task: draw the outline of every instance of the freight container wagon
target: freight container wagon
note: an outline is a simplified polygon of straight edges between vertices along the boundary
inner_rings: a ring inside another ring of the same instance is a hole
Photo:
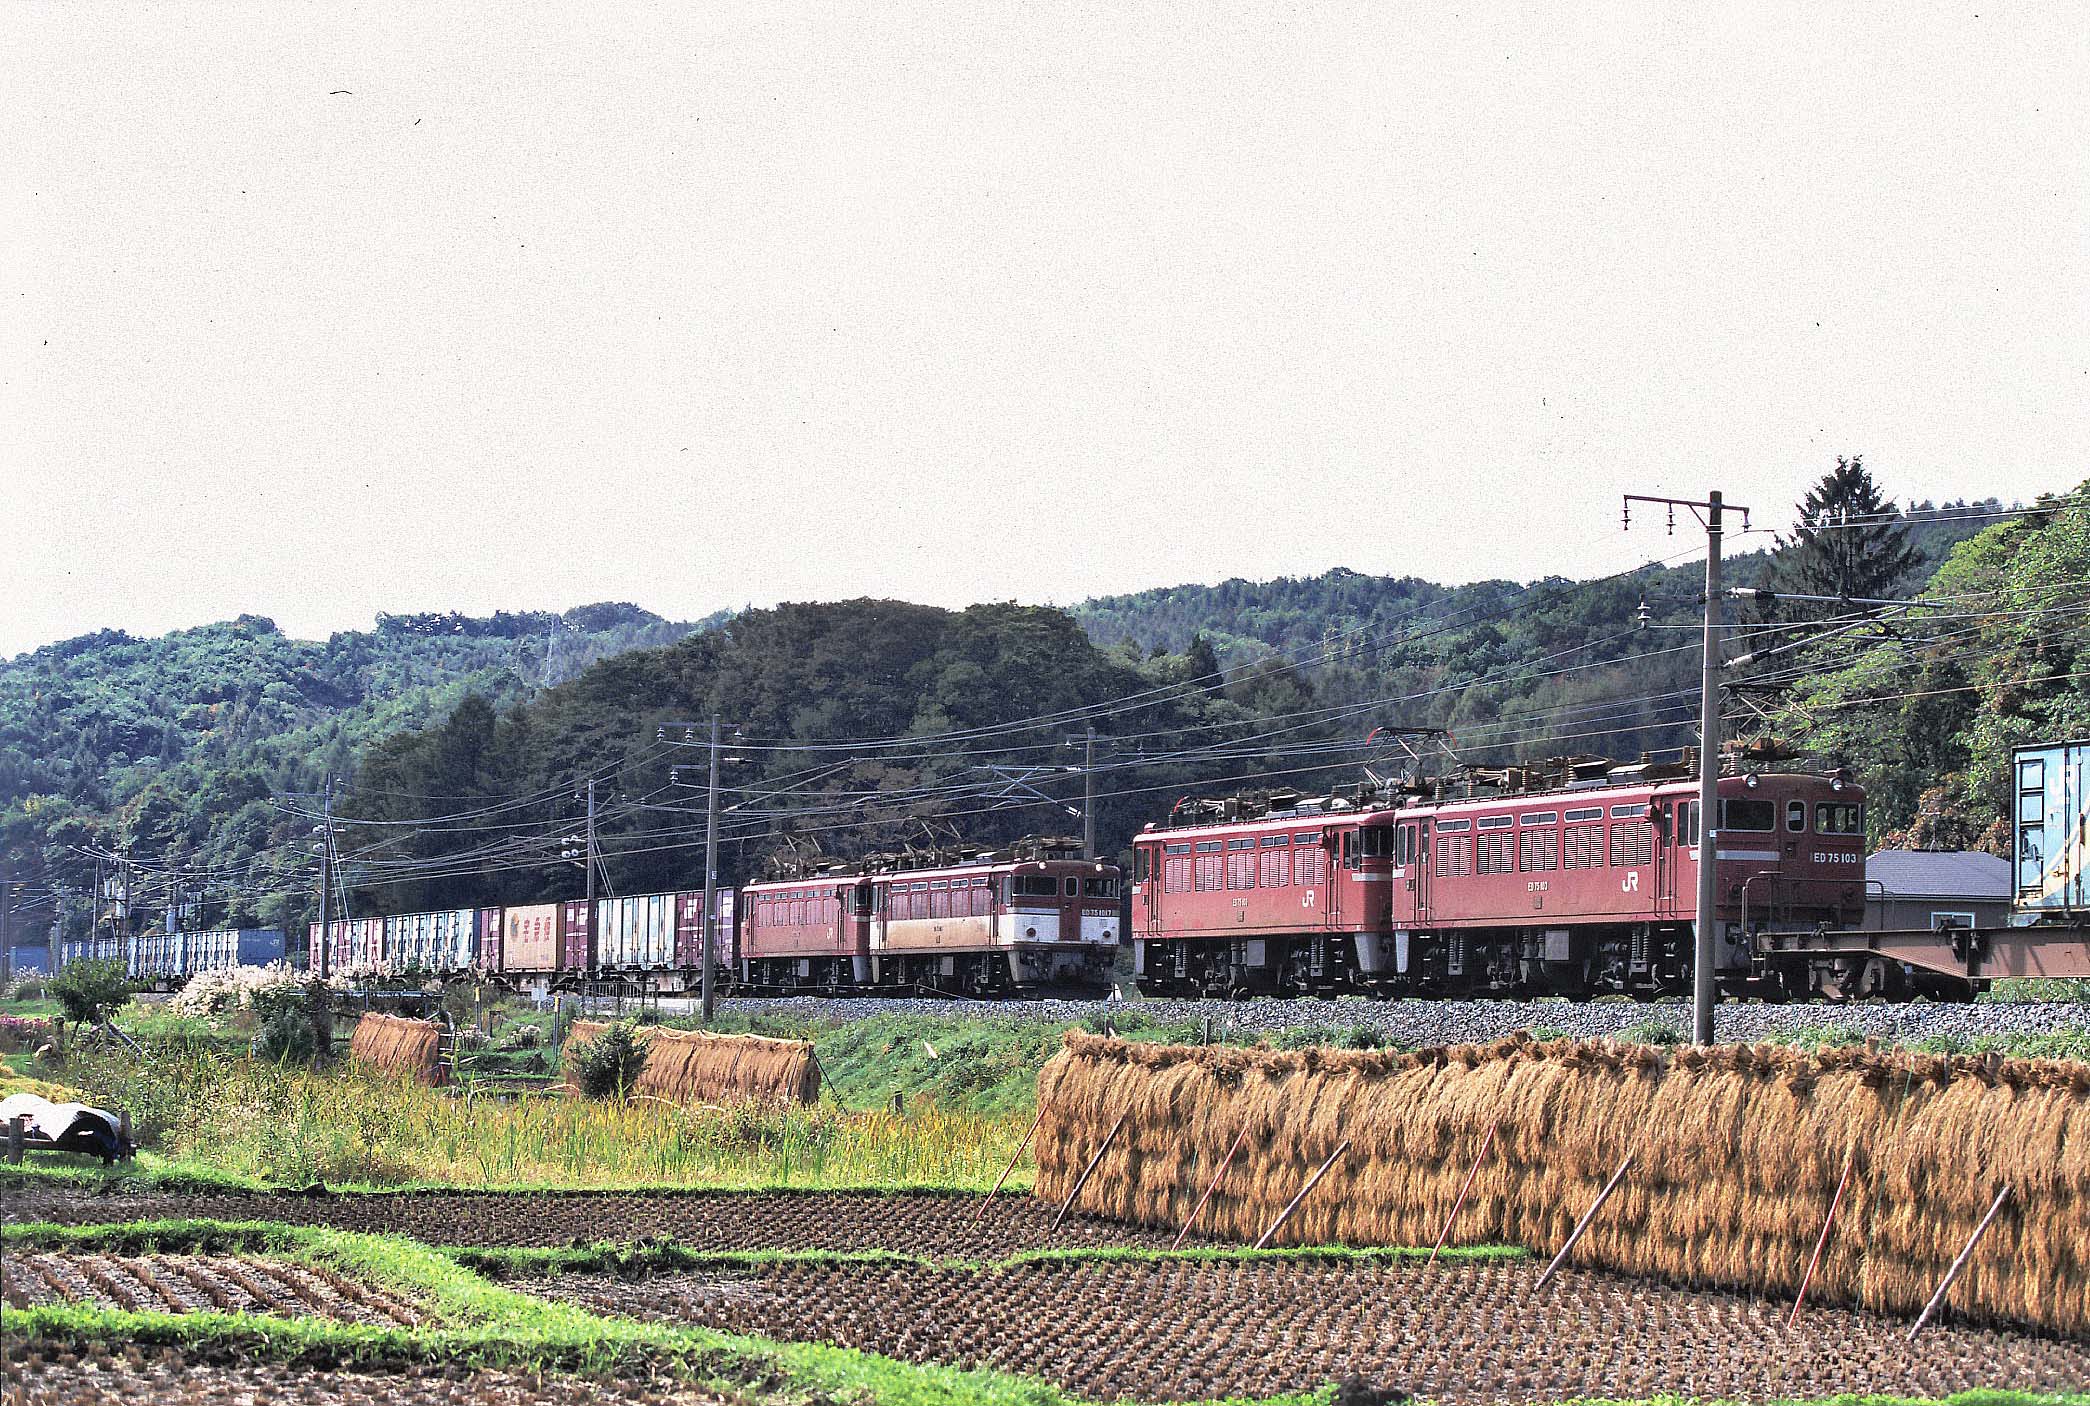
[[[9,950],[7,964],[10,979],[17,979],[30,974],[48,974],[51,968],[51,951],[49,943],[16,945]]]
[[[126,938],[111,933],[94,937],[62,940],[59,950],[59,967],[86,960],[111,961],[128,964],[129,946]]]
[[[499,942],[500,971],[520,975],[555,972],[559,967],[562,904],[553,902],[530,905],[511,905],[501,910],[501,932]]]
[[[664,969],[674,965],[676,956],[676,894],[663,893],[596,900],[594,931],[597,965],[604,970],[639,971]]]
[[[329,977],[340,975],[358,966],[360,961],[356,946],[360,931],[353,920],[346,919],[331,919],[328,924],[328,937],[323,955],[319,923],[308,924],[308,966],[315,975],[323,973]]]
[[[2018,747],[2013,754],[2014,802],[2015,907],[2022,921],[2051,922],[2090,920],[2090,795],[2085,788],[2090,778],[2090,740]]]
[[[159,985],[176,982],[187,974],[188,934],[180,932],[167,932],[155,929],[137,935],[130,940],[130,956],[128,971],[133,980]]]
[[[348,920],[346,960],[340,967],[341,971],[359,973],[373,972],[381,968],[385,959],[385,938],[388,921],[380,916]]]
[[[474,955],[472,965],[475,971],[483,975],[489,975],[500,971],[503,930],[503,909],[496,907],[483,907],[475,910]]]
[[[566,900],[561,906],[559,971],[569,978],[585,979],[595,964],[595,949],[592,920],[592,904],[584,900]]]
[[[693,981],[701,983],[698,955],[703,945],[703,891],[699,889],[678,894],[676,964],[690,973]],[[732,973],[737,958],[736,893],[730,888],[714,889],[713,957],[716,964],[715,979]]]
[[[284,933],[276,929],[222,929],[175,935],[184,939],[183,972],[188,975],[246,967],[260,967],[282,962],[285,956]]]

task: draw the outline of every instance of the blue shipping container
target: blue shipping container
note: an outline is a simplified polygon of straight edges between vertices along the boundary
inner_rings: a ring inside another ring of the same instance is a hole
[[[47,943],[18,945],[9,950],[8,967],[11,974],[17,977],[31,973],[49,973],[52,967],[50,948]]]
[[[2020,912],[2036,916],[2080,914],[2090,910],[2090,794],[2085,794],[2086,772],[2090,772],[2090,741],[2019,747],[2014,754],[2015,905]]]

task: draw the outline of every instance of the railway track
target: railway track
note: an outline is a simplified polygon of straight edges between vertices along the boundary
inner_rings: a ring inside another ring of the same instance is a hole
[[[992,1001],[932,998],[862,999],[734,997],[721,1004],[733,1013],[840,1022],[894,1014],[958,1018],[998,1018],[1068,1023],[1087,1020],[1146,1021],[1211,1027],[1212,1035],[1282,1032],[1310,1028],[1363,1028],[1404,1047],[1482,1041],[1519,1031],[1554,1031],[1582,1038],[1612,1037],[1662,1024],[1687,1038],[1691,1024],[1689,1006],[1611,1002],[1454,1000],[1393,1001],[1364,998],[1253,999],[1240,1001],[1153,999],[1126,1001],[1044,999]],[[1718,1032],[1723,1041],[1751,1042],[1809,1032],[1875,1037],[1893,1043],[2054,1035],[2090,1035],[2090,1002],[1983,1002],[1957,1005],[1883,1001],[1840,1004],[1723,1003],[1718,1009]]]

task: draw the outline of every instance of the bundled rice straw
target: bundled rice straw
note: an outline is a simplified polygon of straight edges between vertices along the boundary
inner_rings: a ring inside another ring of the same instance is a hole
[[[1241,1129],[1247,1141],[1199,1222],[1200,1231],[1251,1242],[1345,1138],[1351,1149],[1277,1238],[1284,1243],[1432,1244],[1491,1126],[1501,1119],[1497,1143],[1475,1177],[1454,1233],[1462,1241],[1515,1243],[1551,1254],[1629,1150],[1635,1165],[1569,1261],[1705,1285],[1791,1295],[1808,1265],[1848,1151],[1855,1167],[1810,1296],[1900,1313],[1919,1310],[2006,1180],[2016,1190],[1946,1302],[1961,1313],[2079,1332],[2090,1325],[2090,1065],[2068,1062],[1730,1046],[1669,1052],[1632,1044],[1523,1041],[1399,1053],[1172,1048],[1073,1034],[1040,1074],[1035,1195],[1057,1205],[1121,1113],[1130,1118],[1076,1202],[1080,1211],[1172,1229],[1181,1224]]]
[[[386,1073],[405,1074],[424,1084],[440,1085],[446,1077],[440,1061],[441,1028],[439,1023],[373,1013],[362,1014],[351,1037],[351,1058]]]
[[[811,1042],[746,1035],[734,1035],[644,1027],[639,1032],[648,1041],[648,1056],[630,1092],[683,1104],[748,1101],[812,1103],[818,1100],[822,1076]],[[594,1040],[608,1027],[602,1022],[576,1021],[563,1048],[566,1053]]]

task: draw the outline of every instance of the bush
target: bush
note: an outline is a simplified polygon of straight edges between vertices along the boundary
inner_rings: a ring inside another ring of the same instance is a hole
[[[263,1020],[256,1034],[253,1048],[256,1056],[273,1063],[309,1066],[315,1061],[318,1045],[310,1015],[302,1007],[286,1008],[276,1011]]]
[[[111,960],[88,960],[69,963],[49,984],[50,995],[60,1003],[62,1020],[83,1025],[99,1024],[125,1004],[133,989],[122,963]]]
[[[571,1049],[567,1056],[568,1069],[575,1085],[584,1096],[595,1099],[622,1097],[628,1093],[644,1066],[649,1053],[648,1039],[639,1035],[636,1020],[626,1020],[612,1023],[594,1040]]]
[[[1682,1031],[1662,1021],[1652,1019],[1640,1022],[1621,1031],[1619,1038],[1628,1041],[1655,1046],[1677,1046],[1687,1043],[1687,1038]]]

